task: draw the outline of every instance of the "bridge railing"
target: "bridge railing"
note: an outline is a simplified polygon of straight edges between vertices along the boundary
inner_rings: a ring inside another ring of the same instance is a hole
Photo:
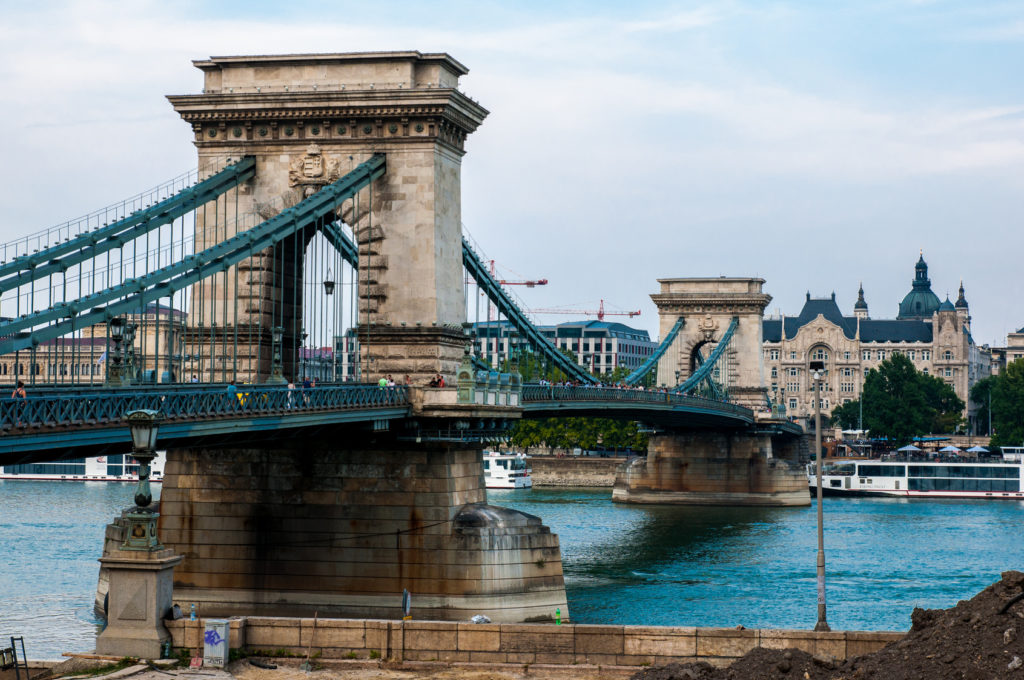
[[[320,385],[309,389],[240,385],[232,391],[222,385],[168,389],[100,391],[77,390],[73,393],[31,395],[26,398],[0,398],[0,435],[24,432],[26,428],[57,428],[120,423],[127,412],[138,409],[159,410],[168,420],[203,419],[221,417],[247,417],[295,412],[352,410],[409,405],[408,389],[404,386],[382,387],[371,385]]]
[[[749,409],[735,404],[706,398],[652,390],[642,390],[612,387],[547,385],[527,384],[522,387],[522,400],[525,406],[530,403],[567,401],[586,402],[616,402],[646,404],[666,404],[678,406],[714,409],[719,412],[735,414],[739,416],[749,414]]]

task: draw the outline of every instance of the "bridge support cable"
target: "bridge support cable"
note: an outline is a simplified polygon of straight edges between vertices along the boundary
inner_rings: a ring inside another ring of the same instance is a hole
[[[653,368],[675,340],[685,321],[683,317],[679,317],[669,332],[652,354],[643,364],[625,378],[624,381],[627,385],[635,385],[643,379]]]
[[[511,325],[515,327],[525,340],[529,343],[555,367],[565,373],[569,378],[586,383],[595,383],[596,379],[562,353],[533,325],[525,314],[502,287],[490,274],[487,268],[467,240],[463,236],[463,263],[469,274],[480,288],[495,305],[500,313],[505,315]]]
[[[705,379],[709,379],[715,366],[726,350],[739,322],[738,317],[733,317],[727,329],[708,358],[698,367],[688,379],[671,391],[676,393],[685,394],[693,392]]]
[[[144,308],[148,303],[169,297],[196,283],[214,279],[215,275],[228,272],[231,266],[278,245],[285,239],[307,228],[320,228],[335,221],[337,206],[386,173],[385,155],[377,154],[335,182],[265,221],[201,251],[138,278],[129,279],[120,284],[70,302],[57,303],[44,310],[28,314],[0,324],[0,355],[23,350],[91,325],[108,321],[114,317]]]
[[[0,294],[52,275],[65,272],[70,268],[112,250],[123,247],[126,243],[168,224],[176,219],[217,198],[229,190],[255,176],[255,158],[246,157],[193,186],[185,188],[165,199],[105,226],[43,249],[39,252],[20,256],[11,262],[0,264]]]

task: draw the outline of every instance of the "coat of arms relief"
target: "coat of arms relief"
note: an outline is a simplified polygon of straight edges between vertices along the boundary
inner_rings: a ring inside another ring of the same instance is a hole
[[[294,159],[289,167],[289,186],[300,188],[304,198],[312,195],[321,187],[334,182],[340,177],[339,164],[337,160],[325,156],[317,143],[311,143],[303,156]]]

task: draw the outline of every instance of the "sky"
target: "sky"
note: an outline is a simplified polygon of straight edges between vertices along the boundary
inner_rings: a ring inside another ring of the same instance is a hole
[[[0,243],[119,201],[195,167],[191,131],[172,110],[164,95],[198,93],[203,79],[190,60],[222,55],[399,50],[448,53],[470,68],[459,87],[491,112],[469,141],[463,162],[462,215],[467,229],[507,279],[549,279],[548,286],[515,290],[528,308],[554,308],[640,310],[640,317],[606,317],[657,333],[656,279],[693,276],[764,277],[770,313],[798,314],[806,296],[835,296],[843,313],[850,314],[862,281],[872,318],[893,318],[914,277],[914,264],[922,250],[936,295],[955,299],[962,278],[970,305],[975,342],[1003,345],[1006,333],[1024,326],[1024,228],[1024,3],[971,0],[886,0],[779,2],[448,2],[194,2],[4,1],[0,37],[0,149]],[[545,324],[571,320],[574,316],[540,316]]]

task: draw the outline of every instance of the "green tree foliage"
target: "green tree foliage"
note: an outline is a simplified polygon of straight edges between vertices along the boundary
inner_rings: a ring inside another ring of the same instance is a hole
[[[917,371],[909,359],[901,354],[896,354],[867,373],[863,393],[863,425],[876,437],[887,437],[900,444],[910,441],[914,437],[930,433],[951,432],[961,423],[964,404],[951,387],[940,379]],[[848,429],[856,428],[861,405],[855,400],[834,410],[832,423]]]
[[[607,449],[622,449],[629,448],[636,451],[645,451],[647,447],[647,435],[639,432],[636,422],[599,418],[570,417],[572,418],[554,418],[539,420],[522,420],[517,423],[513,431],[511,442],[515,447],[523,449],[534,446],[547,446],[570,449],[577,447],[585,449],[592,449],[600,447]]]
[[[989,376],[975,383],[972,387],[970,393],[970,399],[977,405],[976,418],[978,425],[978,431],[983,433],[992,434],[988,431],[989,415],[989,401],[993,394],[993,389],[999,376]],[[995,423],[993,419],[993,428]]]
[[[990,379],[993,433],[992,446],[1024,446],[1024,359],[1019,359],[1007,365],[1006,370]]]

